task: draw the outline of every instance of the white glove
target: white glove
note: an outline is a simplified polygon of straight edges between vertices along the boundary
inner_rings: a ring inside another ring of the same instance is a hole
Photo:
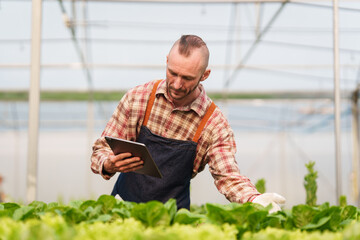
[[[266,193],[259,195],[251,202],[259,204],[265,207],[266,207],[270,204],[272,204],[272,207],[269,212],[270,213],[276,212],[281,210],[279,204],[284,204],[286,200],[284,197],[276,193]]]

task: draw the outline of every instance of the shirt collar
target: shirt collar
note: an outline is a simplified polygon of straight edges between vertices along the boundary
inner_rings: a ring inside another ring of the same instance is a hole
[[[210,100],[206,94],[205,90],[202,84],[198,84],[201,91],[199,95],[193,102],[188,105],[181,107],[176,108],[176,110],[184,111],[188,111],[192,110],[196,113],[201,117],[206,114],[207,106],[208,106],[207,102]],[[166,90],[166,80],[163,80],[159,85],[156,92],[156,95],[163,95],[167,101],[172,102],[169,97]]]

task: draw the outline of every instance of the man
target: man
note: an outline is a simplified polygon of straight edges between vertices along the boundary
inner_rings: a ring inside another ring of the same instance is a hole
[[[209,51],[205,43],[200,37],[193,35],[184,35],[174,43],[167,57],[166,80],[153,81],[131,89],[121,100],[100,138],[94,143],[91,168],[94,173],[100,174],[105,179],[109,179],[117,172],[121,172],[111,194],[118,195],[126,201],[143,202],[154,200],[165,202],[170,198],[176,198],[178,208],[190,208],[190,195],[189,190],[190,180],[208,164],[216,186],[220,193],[224,194],[229,201],[242,203],[252,201],[264,205],[273,204],[273,211],[280,210],[279,203],[284,203],[285,199],[279,195],[272,193],[260,194],[248,178],[240,174],[235,158],[236,147],[232,130],[224,116],[207,95],[201,83],[209,77],[211,70],[207,68],[209,59]],[[145,143],[164,177],[161,179],[132,172],[142,167],[144,161],[127,153],[114,155],[105,140],[105,135]]]

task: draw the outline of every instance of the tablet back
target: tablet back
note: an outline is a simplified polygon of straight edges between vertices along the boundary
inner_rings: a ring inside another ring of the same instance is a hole
[[[140,157],[144,162],[144,164],[143,168],[134,171],[134,172],[151,176],[155,177],[162,178],[162,175],[157,166],[155,162],[149,152],[145,144],[127,140],[111,137],[105,136],[105,138],[110,147],[115,155],[117,155],[121,153],[129,152],[134,156]]]

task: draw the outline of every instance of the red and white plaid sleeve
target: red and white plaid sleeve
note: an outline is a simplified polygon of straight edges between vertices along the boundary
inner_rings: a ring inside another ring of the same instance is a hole
[[[124,95],[107,124],[100,138],[96,140],[93,146],[93,152],[91,158],[91,168],[94,173],[99,174],[106,180],[110,179],[115,174],[107,174],[103,172],[103,165],[105,160],[113,153],[106,141],[104,137],[109,136],[129,140],[136,141],[136,137],[142,123],[143,117],[145,113],[146,105],[154,82],[151,82],[134,88],[130,90]]]
[[[220,193],[224,194],[227,199],[232,202],[244,203],[250,201],[258,195],[260,194],[252,183],[249,178],[241,174],[239,170],[238,165],[235,159],[236,147],[233,132],[224,116],[218,109],[208,123],[211,130],[212,131],[207,133],[211,135],[212,142],[209,146],[206,156],[208,160],[209,169],[214,179],[215,184]]]
[[[105,140],[105,136],[109,136],[126,139],[127,135],[127,129],[129,112],[128,108],[129,102],[129,95],[125,95],[121,100],[107,124],[100,138],[96,140],[93,146],[93,152],[91,158],[91,168],[94,173],[99,174],[105,179],[108,180],[115,174],[107,174],[103,172],[103,166],[106,159],[111,155],[114,155],[111,149]]]

